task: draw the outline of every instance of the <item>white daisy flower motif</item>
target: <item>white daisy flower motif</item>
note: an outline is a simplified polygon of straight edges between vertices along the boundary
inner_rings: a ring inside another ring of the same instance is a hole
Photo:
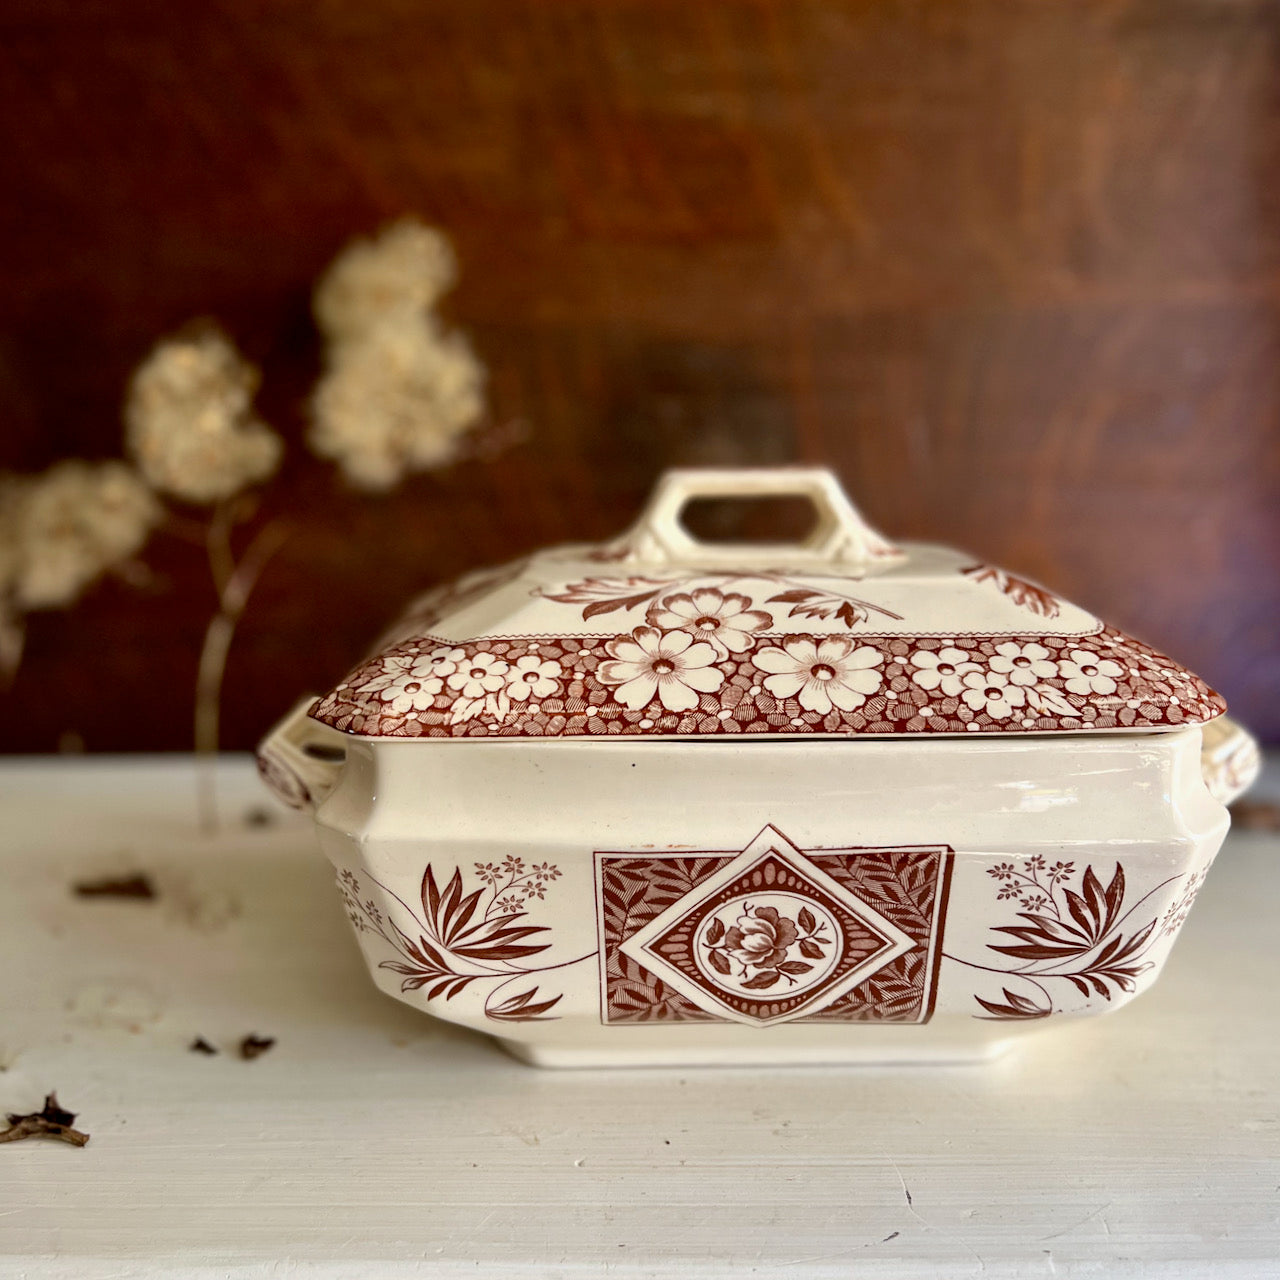
[[[1010,683],[1026,687],[1033,686],[1040,680],[1057,674],[1057,665],[1050,657],[1048,649],[1037,643],[1019,644],[1015,642],[1006,642],[996,646],[996,653],[988,662],[989,670],[1009,676]]]
[[[513,700],[520,702],[548,697],[557,692],[560,687],[558,678],[562,675],[562,667],[558,661],[542,658],[538,655],[531,653],[518,658],[506,675],[508,696]]]
[[[413,655],[393,655],[383,659],[381,672],[362,685],[361,693],[373,694],[393,712],[400,714],[425,710],[431,706],[434,698],[443,689],[443,681],[432,673],[430,661],[418,658]]]
[[[480,652],[464,658],[446,678],[449,688],[465,700],[484,699],[487,694],[496,693],[504,688],[510,665],[490,652]],[[453,662],[452,655],[447,661]]]
[[[1083,695],[1113,693],[1117,687],[1115,677],[1123,675],[1123,669],[1117,662],[1102,658],[1095,652],[1082,649],[1071,650],[1070,658],[1059,661],[1057,665],[1059,674],[1064,678],[1066,690]]]
[[[411,672],[379,693],[379,697],[393,713],[402,714],[426,710],[432,706],[435,696],[443,690],[443,682],[439,677],[419,675]]]
[[[755,642],[755,635],[772,624],[772,617],[769,613],[751,608],[751,598],[739,593],[724,593],[712,587],[668,595],[650,607],[645,619],[651,626],[667,630],[682,630],[690,633],[694,640],[710,643],[721,658],[748,650]]]
[[[439,647],[426,656],[431,665],[432,674],[443,678],[451,676],[457,672],[468,659],[467,651],[460,647]]]
[[[724,674],[713,666],[719,656],[713,645],[704,641],[696,642],[691,634],[682,630],[663,631],[651,626],[638,626],[629,635],[617,636],[604,646],[611,659],[601,662],[596,674],[603,683],[614,686],[616,699],[633,710],[645,708],[656,696],[666,710],[673,712],[690,710],[697,706],[699,693],[710,693],[720,688],[724,680]]]
[[[874,669],[883,663],[883,656],[874,646],[856,646],[853,640],[845,636],[819,637],[791,635],[784,637],[781,647],[763,648],[752,655],[752,662],[760,669],[770,673],[763,681],[764,687],[778,698],[797,696],[801,707],[824,715],[836,707],[847,712],[860,706],[882,685],[882,673]]]
[[[444,683],[437,677],[420,677],[414,676],[399,684],[390,686],[379,695],[382,700],[388,704],[391,711],[400,714],[428,709],[432,705],[435,695],[441,692]]]
[[[910,661],[915,670],[911,672],[911,679],[920,687],[929,691],[940,690],[944,696],[957,697],[961,693],[964,678],[967,674],[979,672],[981,667],[971,660],[971,655],[967,651],[953,647],[945,647],[936,651],[928,650],[918,650],[911,655]]]
[[[1023,686],[1011,683],[1008,676],[1001,672],[980,671],[967,673],[963,679],[964,686],[961,696],[966,704],[976,712],[984,711],[993,719],[1006,719],[1017,709],[1026,705],[1026,692]]]

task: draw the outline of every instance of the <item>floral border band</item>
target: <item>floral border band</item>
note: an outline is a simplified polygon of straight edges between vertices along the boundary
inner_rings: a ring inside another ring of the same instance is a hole
[[[311,715],[339,731],[372,738],[524,738],[616,735],[733,737],[741,734],[867,736],[1152,730],[1210,721],[1226,711],[1223,699],[1196,676],[1149,647],[1109,627],[1089,636],[862,636],[724,631],[719,645],[700,638],[697,629],[644,625],[614,636],[490,637],[460,645],[427,635],[403,641],[360,666],[319,703]]]

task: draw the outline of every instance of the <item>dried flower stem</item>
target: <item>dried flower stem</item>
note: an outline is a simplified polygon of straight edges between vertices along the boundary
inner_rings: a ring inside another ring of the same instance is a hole
[[[206,530],[205,543],[210,567],[215,587],[220,599],[226,590],[235,571],[236,567],[231,541],[231,533],[236,521],[231,501],[223,500],[216,504]]]
[[[218,594],[219,608],[206,629],[197,671],[194,728],[194,741],[197,758],[197,790],[201,827],[209,833],[218,830],[216,799],[216,758],[218,750],[221,690],[230,646],[249,597],[267,563],[278,552],[292,532],[282,520],[271,521],[257,533],[237,565],[230,544],[230,533],[234,520],[229,503],[219,503],[210,522],[207,542],[211,571]]]
[[[25,619],[21,614],[9,613],[0,604],[0,691],[8,692],[20,666],[26,638],[26,628]]]

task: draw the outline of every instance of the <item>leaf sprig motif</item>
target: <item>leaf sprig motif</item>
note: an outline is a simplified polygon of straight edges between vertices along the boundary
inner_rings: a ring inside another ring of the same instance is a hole
[[[1050,618],[1058,616],[1060,609],[1059,601],[1051,593],[1031,582],[1011,574],[994,566],[983,564],[975,564],[960,571],[971,578],[976,582],[991,582],[1014,603],[1041,617]]]
[[[1036,894],[1041,909],[1017,912],[1024,924],[995,926],[994,931],[1017,939],[1016,943],[991,944],[989,949],[1012,958],[1050,966],[1054,971],[1027,969],[1027,976],[1066,979],[1084,996],[1097,995],[1109,1001],[1116,990],[1134,992],[1137,978],[1149,965],[1140,959],[1155,930],[1156,920],[1127,936],[1117,928],[1125,897],[1125,875],[1119,862],[1106,889],[1090,865],[1085,868],[1078,892],[1061,885],[1065,914],[1051,895]],[[997,1017],[1039,1017],[1014,999],[998,1013],[992,1003],[975,996],[979,1004]],[[1022,879],[1009,863],[991,869],[1002,880]],[[1028,879],[1039,889],[1045,888],[1033,876]],[[1077,963],[1075,967],[1060,972],[1060,966]],[[1063,878],[1051,875],[1050,885]]]
[[[631,610],[651,600],[665,588],[676,584],[676,580],[634,576],[623,578],[586,579],[568,585],[560,593],[546,593],[545,598],[559,603],[572,604],[583,604],[582,619],[586,620],[620,610]]]
[[[850,630],[869,619],[872,611],[891,619],[902,620],[902,615],[868,601],[806,587],[791,588],[767,598],[766,603],[779,603],[792,605],[787,616],[827,620],[834,617]]]
[[[534,896],[542,897],[548,881],[560,877],[558,869],[545,862],[518,877],[525,869],[510,858],[504,867],[512,877],[499,889],[496,877],[483,876],[484,886],[466,894],[459,867],[442,890],[429,863],[424,870],[420,892],[423,914],[416,937],[377,911],[372,901],[360,903],[358,882],[351,872],[343,872],[339,883],[355,926],[379,934],[396,949],[399,958],[379,961],[379,967],[400,975],[402,992],[423,989],[426,999],[453,999],[473,983],[497,978],[501,986],[524,972],[511,964],[547,952],[550,942],[532,940],[551,931],[545,926],[517,923],[527,915],[509,890],[523,878]],[[563,996],[539,1000],[537,987],[485,1004],[485,1015],[507,1022],[544,1020]]]
[[[488,1017],[500,1021],[514,1022],[547,1021],[546,1014],[560,1002],[562,994],[542,1001],[534,1001],[539,989],[535,986],[530,989],[494,1004],[486,1004],[485,1012]]]
[[[1012,1020],[1044,1018],[1052,1014],[1052,1007],[1042,1007],[1027,996],[1011,991],[1006,987],[1001,990],[1007,1004],[987,1000],[975,995],[975,999],[987,1012],[990,1016],[989,1020]]]

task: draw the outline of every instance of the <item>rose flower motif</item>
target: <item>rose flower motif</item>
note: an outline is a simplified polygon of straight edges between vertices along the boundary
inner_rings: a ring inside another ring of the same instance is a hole
[[[667,595],[649,608],[646,619],[650,625],[663,629],[687,631],[697,640],[710,643],[721,658],[748,650],[754,644],[754,635],[772,624],[770,613],[750,608],[752,601],[745,595],[738,593],[725,594],[713,587]]]
[[[1010,683],[1026,687],[1034,685],[1040,680],[1057,674],[1057,667],[1046,648],[1038,643],[1019,644],[1015,642],[1006,642],[996,646],[996,654],[988,661],[989,670],[1008,676]]]
[[[818,638],[798,635],[784,637],[781,648],[771,647],[757,651],[752,658],[755,666],[770,673],[762,683],[769,692],[781,698],[797,695],[802,708],[824,714],[830,712],[834,706],[846,711],[855,709],[881,686],[882,674],[873,669],[883,662],[883,655],[873,647],[864,645],[855,648],[853,640],[843,636]]]
[[[911,672],[911,680],[925,690],[940,690],[944,696],[955,697],[961,695],[963,676],[981,670],[980,666],[972,661],[968,651],[953,647],[945,647],[936,651],[928,650],[918,650],[911,655],[910,661],[915,670]]]
[[[729,954],[742,965],[771,968],[783,962],[791,945],[797,940],[798,932],[795,924],[789,919],[781,916],[775,907],[766,906],[753,909],[748,908],[725,933],[725,947]]]
[[[562,676],[562,666],[558,661],[542,658],[536,654],[527,654],[517,659],[506,676],[508,696],[513,700],[519,702],[549,697],[559,689],[558,677]]]
[[[615,697],[632,710],[644,709],[657,696],[665,710],[673,712],[690,710],[698,706],[698,694],[715,692],[724,682],[724,674],[712,665],[717,659],[716,649],[709,643],[695,641],[687,631],[662,631],[650,626],[638,626],[628,635],[615,637],[604,646],[612,659],[601,662],[596,675],[605,684],[616,686]]]
[[[1065,686],[1068,691],[1081,695],[1113,693],[1117,687],[1115,677],[1123,675],[1123,668],[1114,661],[1101,658],[1096,652],[1080,649],[1071,650],[1070,660],[1063,660],[1058,663],[1058,671],[1065,680]]]

